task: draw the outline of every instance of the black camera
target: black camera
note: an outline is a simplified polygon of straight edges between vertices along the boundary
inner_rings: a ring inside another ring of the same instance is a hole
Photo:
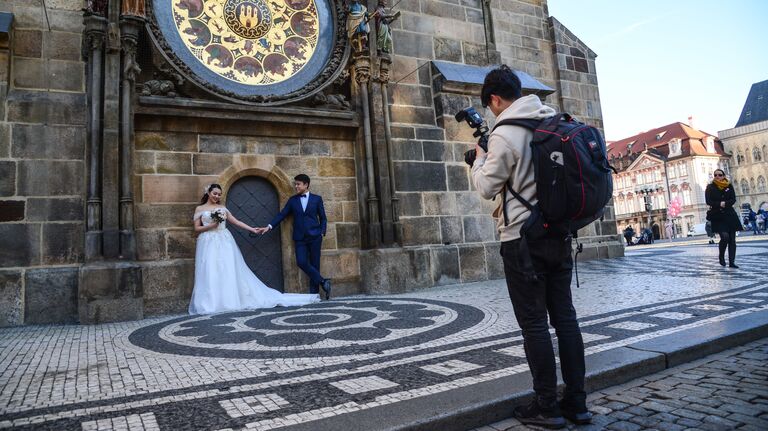
[[[478,140],[478,144],[484,151],[488,152],[488,139],[489,137],[488,128],[480,114],[472,107],[468,107],[455,114],[455,118],[457,122],[466,121],[469,126],[474,129],[473,137],[479,138]],[[464,153],[464,159],[467,164],[472,167],[477,156],[475,148]]]

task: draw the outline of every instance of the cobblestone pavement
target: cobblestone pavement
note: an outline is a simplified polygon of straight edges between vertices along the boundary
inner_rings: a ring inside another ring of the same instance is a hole
[[[92,326],[44,326],[0,329],[0,428],[31,429],[100,429],[273,429],[402,402],[527,371],[520,336],[502,280],[437,288],[395,296],[341,298],[304,307],[281,308],[204,316],[175,316]],[[581,289],[572,288],[588,355],[651,338],[768,309],[768,242],[750,242],[739,247],[739,269],[721,268],[716,262],[716,248],[704,246],[630,251],[626,258],[580,263]]]
[[[671,431],[696,430],[748,430],[761,431],[768,430],[768,338],[676,367],[591,394],[588,399],[591,411],[597,414],[592,425],[579,427],[569,424],[569,429],[584,431],[601,429],[623,431],[656,430]],[[538,428],[527,427],[512,418],[473,431],[525,430]]]

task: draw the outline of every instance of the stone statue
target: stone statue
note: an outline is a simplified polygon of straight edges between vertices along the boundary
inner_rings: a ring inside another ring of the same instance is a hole
[[[86,8],[84,10],[86,15],[95,15],[105,17],[107,13],[108,0],[87,0]]]
[[[359,0],[353,0],[348,8],[347,23],[347,34],[353,49],[357,53],[362,53],[368,45],[368,35],[370,30],[368,25],[369,15],[366,7],[359,2]]]
[[[377,52],[388,54],[392,52],[392,35],[390,25],[392,22],[399,18],[400,14],[399,11],[393,14],[386,14],[386,0],[379,0],[374,14],[376,19],[377,39]]]
[[[350,110],[351,106],[343,94],[326,94],[321,92],[315,95],[310,103],[314,106],[327,109],[346,110]]]
[[[145,0],[123,0],[121,14],[124,15],[129,15],[143,17],[145,16]]]

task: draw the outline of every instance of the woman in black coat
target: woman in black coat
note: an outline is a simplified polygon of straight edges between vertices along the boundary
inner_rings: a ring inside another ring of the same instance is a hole
[[[725,250],[728,249],[729,261],[729,266],[733,268],[739,268],[735,263],[736,249],[736,231],[741,231],[742,227],[739,217],[733,207],[736,201],[735,191],[730,183],[726,178],[723,170],[718,169],[713,172],[714,181],[708,185],[705,192],[706,203],[710,208],[707,214],[707,219],[711,221],[712,230],[720,235],[719,250],[719,262],[722,266],[726,266],[725,259]]]

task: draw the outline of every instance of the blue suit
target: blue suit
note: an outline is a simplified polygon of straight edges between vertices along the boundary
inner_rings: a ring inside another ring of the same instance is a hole
[[[318,195],[309,193],[308,197],[303,198],[299,195],[292,196],[278,215],[274,217],[270,224],[274,229],[289,215],[293,215],[293,233],[292,238],[295,243],[296,261],[298,266],[306,273],[310,280],[309,293],[318,293],[320,285],[324,280],[319,271],[322,239],[326,233],[327,221],[322,198]],[[308,199],[305,211],[302,206],[301,199]]]

